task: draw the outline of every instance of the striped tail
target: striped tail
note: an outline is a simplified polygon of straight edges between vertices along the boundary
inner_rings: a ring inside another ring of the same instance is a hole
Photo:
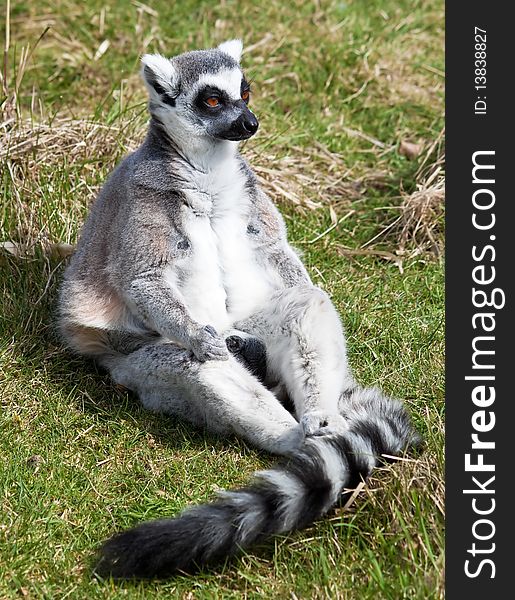
[[[190,571],[203,565],[227,558],[273,535],[304,528],[326,513],[335,505],[344,500],[361,481],[366,479],[374,467],[382,460],[380,455],[396,455],[420,442],[401,403],[383,396],[379,389],[354,389],[345,407],[345,415],[350,427],[344,434],[309,437],[297,455],[269,470],[258,472],[250,485],[239,490],[222,492],[215,501],[187,509],[176,518],[148,522],[116,535],[107,541],[101,549],[96,571],[101,576],[111,576],[115,578],[166,578],[179,571]]]

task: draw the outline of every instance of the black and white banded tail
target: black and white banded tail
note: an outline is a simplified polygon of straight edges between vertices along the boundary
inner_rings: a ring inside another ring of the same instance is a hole
[[[387,398],[377,389],[355,389],[346,404],[344,417],[348,420],[349,428],[344,434],[309,437],[297,455],[269,470],[256,473],[254,481],[242,489],[221,492],[215,501],[187,509],[175,518],[148,522],[114,536],[103,545],[96,569],[97,574],[117,578],[161,578],[168,577],[179,571],[188,571],[231,556],[273,535],[304,528],[326,513],[336,504],[343,501],[361,481],[365,480],[384,455],[394,456],[419,443],[420,439],[413,429],[406,411],[400,402]]]

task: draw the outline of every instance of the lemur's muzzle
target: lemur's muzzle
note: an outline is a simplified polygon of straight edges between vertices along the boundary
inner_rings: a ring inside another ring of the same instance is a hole
[[[240,116],[233,121],[227,129],[219,136],[226,140],[236,141],[241,141],[249,138],[256,133],[259,126],[259,122],[253,113],[245,106],[245,109]]]
[[[236,121],[234,125],[236,132],[245,138],[251,136],[255,134],[259,126],[259,124],[255,116],[249,111],[248,114],[244,114],[238,119]]]

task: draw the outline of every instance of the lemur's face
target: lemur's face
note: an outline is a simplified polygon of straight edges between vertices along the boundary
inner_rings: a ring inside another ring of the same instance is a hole
[[[216,73],[209,73],[200,77],[191,98],[192,113],[208,134],[215,138],[236,141],[245,140],[255,134],[258,128],[258,121],[248,107],[250,96],[250,85],[239,68],[223,69]]]
[[[159,55],[147,55],[143,57],[143,75],[150,93],[150,113],[165,126],[172,138],[179,144],[187,144],[191,137],[206,137],[219,140],[239,141],[247,139],[256,133],[259,124],[255,116],[248,107],[250,96],[250,86],[241,69],[239,63],[242,48],[240,40],[233,40],[220,45],[217,49],[190,52],[180,55],[169,60]]]

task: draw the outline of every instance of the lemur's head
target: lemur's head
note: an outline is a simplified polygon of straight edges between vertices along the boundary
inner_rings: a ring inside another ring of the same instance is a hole
[[[223,43],[214,49],[188,52],[169,59],[157,54],[142,56],[142,75],[149,91],[150,98],[149,109],[152,115],[163,125],[174,140],[180,145],[190,144],[195,139],[240,141],[250,138],[258,129],[258,121],[248,107],[250,95],[250,86],[244,76],[239,63],[242,51],[242,41],[232,40]]]

